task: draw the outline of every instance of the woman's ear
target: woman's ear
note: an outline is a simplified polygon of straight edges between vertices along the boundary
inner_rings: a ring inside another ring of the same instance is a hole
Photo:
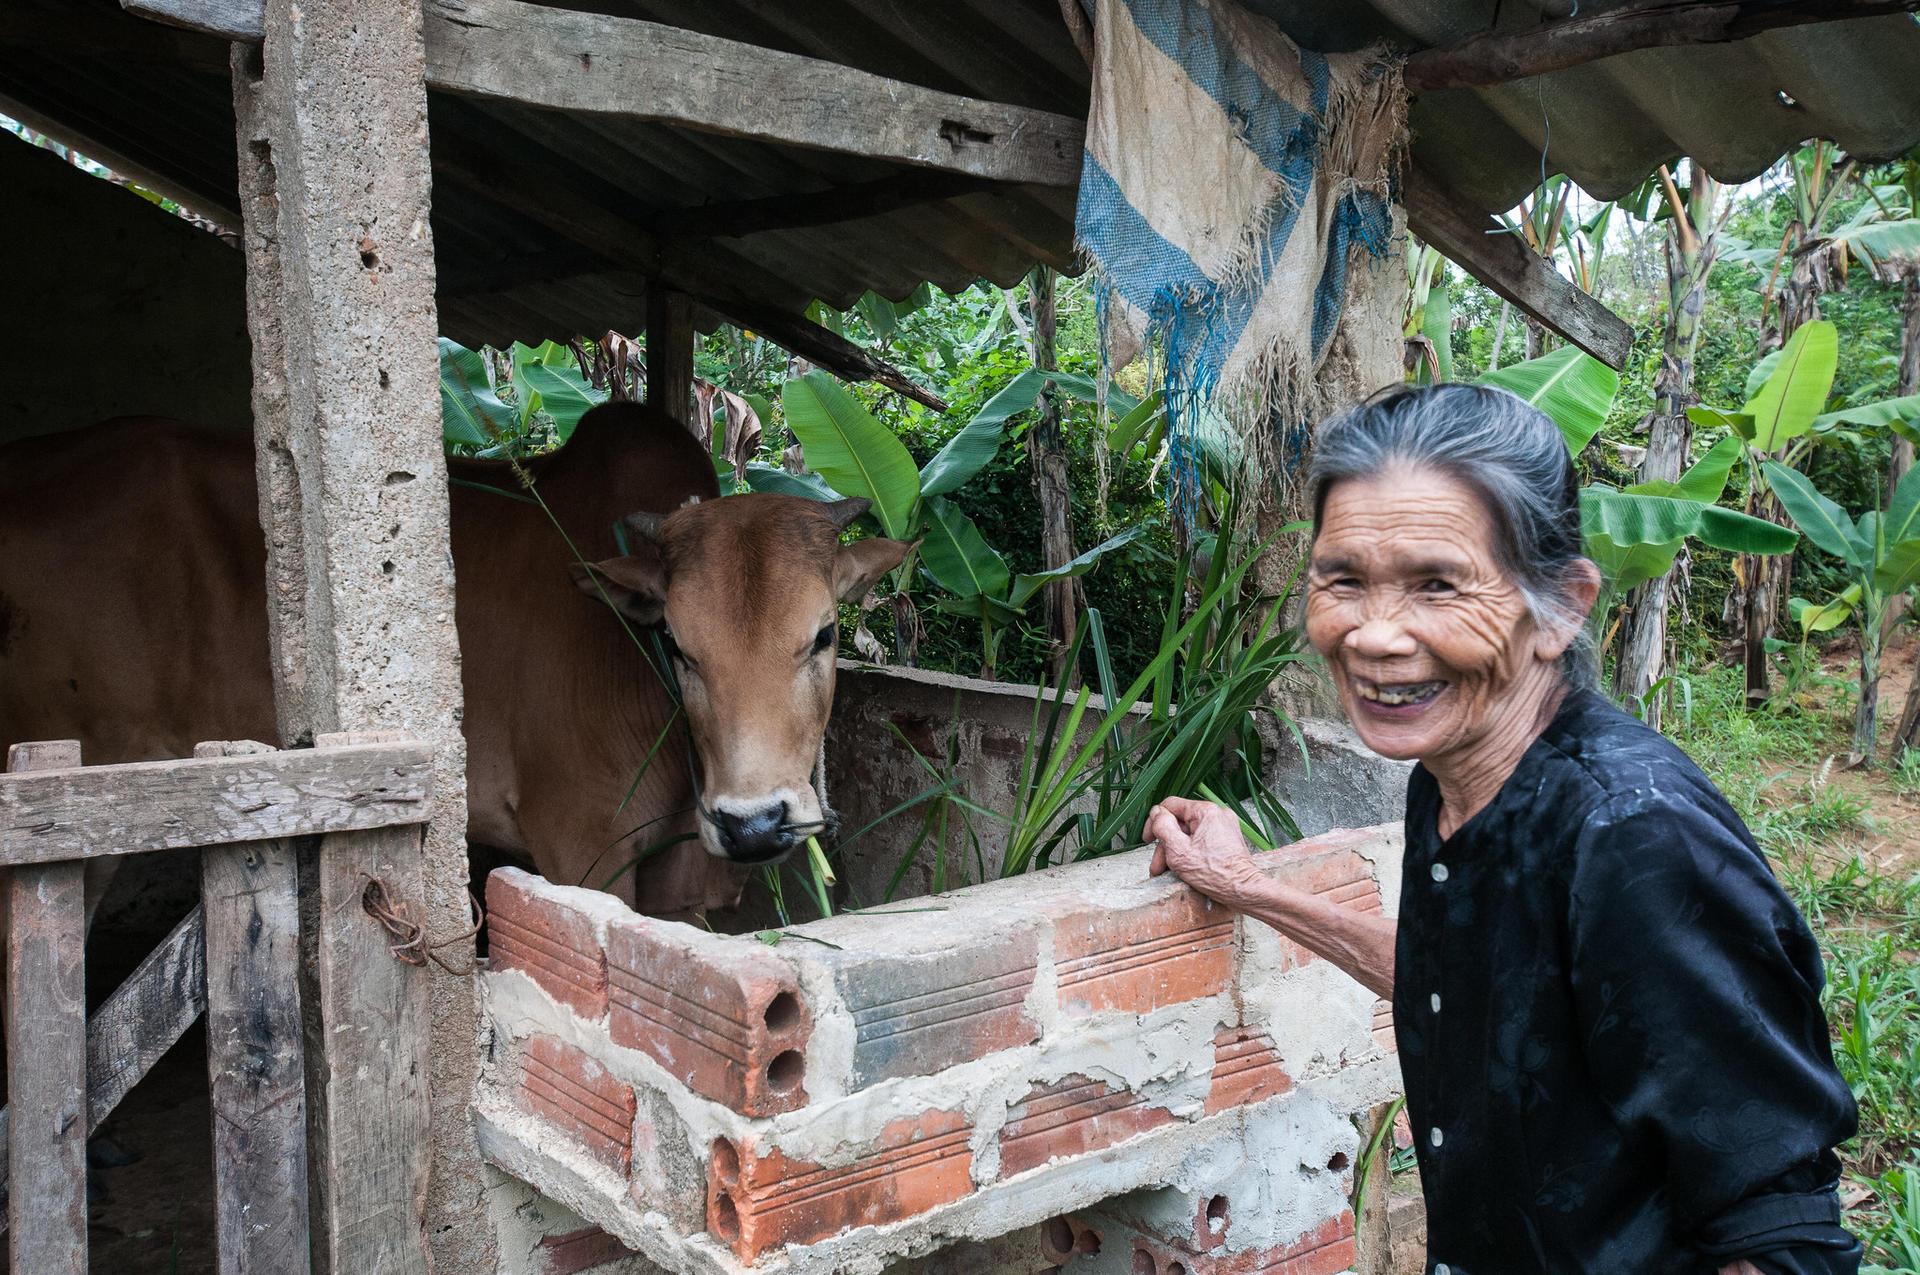
[[[1602,587],[1602,578],[1598,567],[1589,559],[1579,558],[1569,567],[1566,585],[1568,612],[1565,622],[1539,631],[1535,641],[1535,655],[1541,661],[1550,663],[1558,660],[1573,643],[1587,620]]]

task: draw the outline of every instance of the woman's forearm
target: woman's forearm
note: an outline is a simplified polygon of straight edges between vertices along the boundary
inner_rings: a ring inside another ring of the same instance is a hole
[[[1308,892],[1262,877],[1253,882],[1246,898],[1235,900],[1238,910],[1262,922],[1327,959],[1382,998],[1391,998],[1394,973],[1396,921],[1377,915],[1360,914]]]

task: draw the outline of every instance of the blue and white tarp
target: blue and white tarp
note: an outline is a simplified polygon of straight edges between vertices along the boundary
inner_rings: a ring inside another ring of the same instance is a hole
[[[1167,392],[1170,449],[1180,489],[1190,492],[1194,431],[1205,417],[1225,421],[1243,458],[1271,474],[1281,446],[1276,436],[1318,415],[1312,385],[1342,312],[1349,256],[1360,247],[1383,253],[1392,232],[1389,184],[1404,122],[1404,95],[1395,64],[1374,51],[1326,56],[1297,48],[1277,27],[1231,0],[1093,0],[1096,49],[1093,91],[1076,222],[1076,242],[1092,268],[1101,300],[1107,369],[1116,370],[1152,348]]]

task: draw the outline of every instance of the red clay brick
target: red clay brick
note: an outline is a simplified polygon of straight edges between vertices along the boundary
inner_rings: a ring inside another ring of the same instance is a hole
[[[765,1116],[796,1109],[806,1103],[804,1053],[813,1021],[791,968],[748,943],[730,943],[678,925],[637,917],[617,923],[609,931],[608,956],[612,1008],[609,1032],[614,1043],[646,1052],[696,1093],[750,1116]]]
[[[893,1077],[923,1075],[1039,1039],[1039,1027],[1025,1006],[1037,972],[1037,931],[1027,930],[917,959],[885,955],[833,954],[836,985],[856,1024],[852,1080],[856,1090]]]
[[[589,1227],[571,1232],[543,1237],[534,1255],[534,1275],[582,1275],[603,1266],[631,1257],[631,1252],[615,1237],[596,1227]]]
[[[1144,1096],[1075,1074],[1053,1084],[1035,1087],[1012,1113],[1000,1136],[1002,1178],[1039,1166],[1056,1157],[1065,1158],[1103,1149],[1169,1123],[1173,1117],[1165,1108],[1149,1104]]]
[[[590,918],[536,892],[539,879],[509,867],[490,873],[486,886],[487,926],[490,962],[493,969],[517,969],[526,973],[549,994],[587,1019],[602,1019],[608,1014],[608,981],[606,956],[595,936]]]
[[[523,1107],[566,1132],[599,1160],[624,1175],[630,1166],[632,1126],[637,1102],[631,1088],[606,1071],[603,1065],[580,1049],[550,1036],[535,1035],[527,1041],[520,1058],[519,1097]]]
[[[1039,1228],[1043,1258],[1055,1266],[1064,1266],[1078,1256],[1099,1254],[1103,1249],[1103,1236],[1097,1225],[1077,1215],[1067,1214],[1050,1219]]]
[[[882,1133],[871,1150],[851,1164],[830,1168],[790,1158],[776,1148],[763,1153],[722,1140],[714,1143],[709,1179],[708,1230],[715,1238],[729,1245],[740,1260],[749,1264],[781,1245],[814,1243],[853,1227],[891,1223],[913,1217],[972,1193],[970,1127],[960,1113],[936,1111],[892,1122]]]
[[[1229,987],[1233,967],[1234,918],[1225,908],[1190,890],[1182,890],[1146,907],[1123,910],[1092,908],[1066,915],[1055,922],[1055,958],[1060,1009],[1070,1016],[1107,1010],[1143,1012],[1219,994]]]
[[[1383,1049],[1391,1052],[1396,1050],[1392,1001],[1383,999],[1376,1002],[1373,1013],[1372,1026],[1372,1034],[1377,1044]]]
[[[1270,1035],[1255,1028],[1239,1027],[1222,1030],[1215,1038],[1215,1059],[1205,1113],[1209,1115],[1234,1107],[1256,1103],[1287,1092],[1294,1084],[1282,1067],[1280,1057]]]
[[[1358,1258],[1352,1213],[1348,1212],[1328,1221],[1291,1244],[1263,1250],[1256,1249],[1230,1253],[1193,1253],[1181,1244],[1135,1233],[1131,1237],[1135,1270],[1143,1275],[1337,1275],[1352,1268]]]

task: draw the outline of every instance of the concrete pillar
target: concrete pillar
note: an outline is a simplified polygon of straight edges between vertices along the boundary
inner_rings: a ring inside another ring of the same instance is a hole
[[[427,1270],[426,1236],[439,1271],[494,1270],[492,1235],[479,1219],[482,1182],[468,1111],[478,1057],[472,980],[394,962],[362,913],[341,865],[378,852],[390,893],[438,939],[469,927],[460,674],[439,407],[423,34],[419,4],[393,0],[267,1],[262,46],[235,46],[233,65],[254,361],[254,407],[276,691],[281,729],[289,744],[317,733],[393,729],[433,742],[437,751],[435,810],[423,843],[325,846],[318,862],[320,1012],[328,1054],[312,1079],[316,1171],[335,1169],[314,1220],[320,1266],[346,1270],[355,1255],[379,1254],[379,1270]],[[457,967],[465,954],[442,949]]]

